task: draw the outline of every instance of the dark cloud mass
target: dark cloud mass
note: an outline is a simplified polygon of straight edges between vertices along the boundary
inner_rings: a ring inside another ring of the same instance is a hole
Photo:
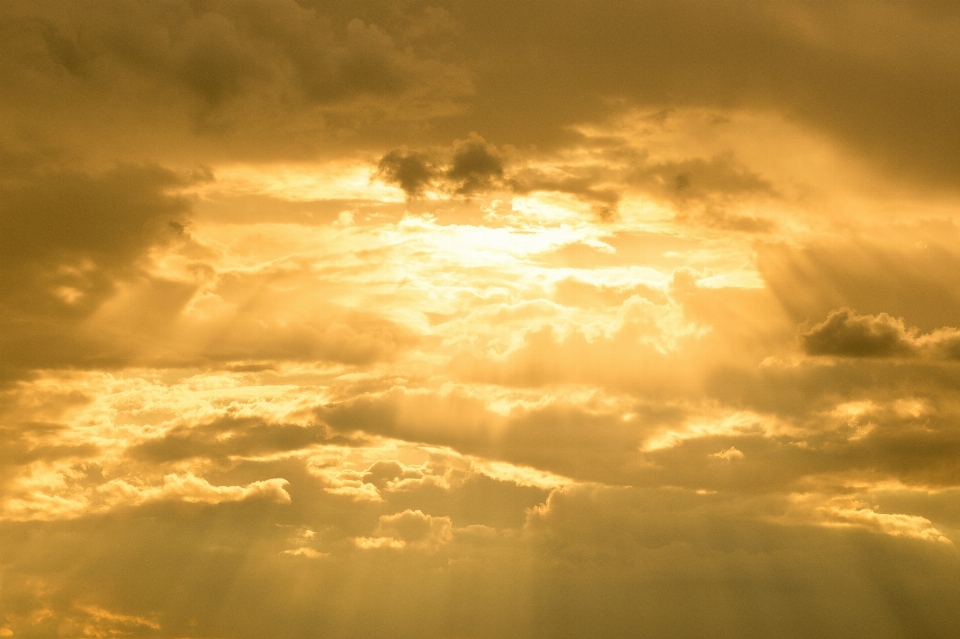
[[[0,638],[359,639],[690,638],[694,637],[891,639],[960,637],[960,190],[960,7],[940,0],[834,2],[729,0],[368,0],[5,0],[0,12]]]
[[[121,283],[145,276],[142,259],[153,249],[183,241],[190,211],[189,203],[174,192],[204,176],[186,175],[153,166],[123,165],[107,171],[94,173],[43,166],[26,171],[10,172],[0,192],[0,264],[7,276],[0,288],[0,368],[59,366],[120,358],[122,350],[82,331],[82,322],[113,294]]]
[[[435,179],[437,172],[427,157],[420,153],[403,150],[395,149],[382,157],[378,163],[378,175],[387,182],[396,183],[409,197],[416,197],[422,194],[426,187]]]
[[[455,142],[452,163],[446,173],[446,177],[457,184],[456,193],[466,195],[489,186],[498,178],[502,177],[503,173],[502,161],[494,149],[487,145],[483,139],[476,135],[471,135],[468,139]]]
[[[834,355],[856,357],[882,357],[911,356],[917,354],[914,345],[915,338],[906,331],[902,319],[894,318],[884,313],[877,316],[857,316],[849,309],[841,309],[830,314],[827,319],[801,334],[804,350],[813,355]]]
[[[387,182],[397,184],[410,198],[422,195],[425,189],[441,179],[440,187],[444,190],[465,196],[496,189],[504,175],[503,161],[496,149],[477,134],[473,133],[467,139],[455,141],[447,163],[439,166],[430,160],[428,154],[404,149],[394,149],[382,157],[377,164],[378,176]]]

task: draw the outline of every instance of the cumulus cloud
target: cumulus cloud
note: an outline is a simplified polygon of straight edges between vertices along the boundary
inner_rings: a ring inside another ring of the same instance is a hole
[[[857,316],[851,309],[840,309],[830,314],[827,319],[803,333],[801,337],[804,348],[808,353],[815,355],[834,355],[860,357],[910,356],[915,354],[913,339],[907,332],[902,319],[894,318],[884,313],[877,316]]]
[[[950,540],[927,519],[923,517],[900,514],[892,514],[878,513],[867,507],[855,506],[851,508],[835,508],[828,512],[828,525],[842,526],[846,525],[859,526],[881,533],[896,536],[903,536],[926,540],[950,543]]]
[[[844,357],[918,357],[924,355],[937,358],[957,359],[960,352],[960,331],[955,328],[945,328],[922,335],[917,329],[906,327],[902,318],[895,318],[885,313],[862,316],[849,309],[843,308],[830,313],[824,321],[813,326],[801,334],[801,340],[804,350],[810,355],[832,355]]]
[[[443,154],[449,156],[445,163],[436,163],[426,152],[409,150],[402,148],[390,151],[380,159],[377,165],[377,175],[387,182],[396,184],[410,197],[419,197],[429,186],[437,186],[453,194],[468,196],[500,187],[504,172],[503,160],[497,149],[475,133],[471,133],[466,139],[454,141],[452,148]]]
[[[381,516],[372,536],[355,538],[355,542],[359,548],[365,549],[382,548],[402,549],[407,548],[434,550],[450,541],[452,537],[452,525],[449,517],[435,517],[409,509],[399,513]]]
[[[424,154],[417,152],[411,152],[404,149],[394,149],[382,157],[378,163],[378,176],[388,182],[397,184],[410,197],[419,197],[437,176],[437,171],[431,162]]]
[[[319,559],[329,557],[329,555],[318,551],[309,547],[297,547],[299,548],[282,551],[282,554],[295,557],[304,557],[310,559]]]
[[[538,193],[567,194],[592,205],[594,211],[608,211],[602,218],[609,221],[624,196],[638,191],[677,208],[677,219],[689,223],[706,223],[719,228],[747,231],[768,231],[774,224],[766,218],[738,213],[733,209],[739,201],[780,197],[771,183],[743,166],[729,152],[711,157],[690,157],[680,160],[654,160],[638,141],[624,139],[611,149],[609,143],[586,143],[574,153],[556,159],[510,150],[511,163],[507,164],[504,149],[498,149],[475,132],[465,139],[455,140],[452,147],[412,150],[405,147],[396,148],[381,157],[377,164],[376,177],[399,187],[411,198],[421,197],[427,189],[459,195],[477,195],[492,191],[525,195]]]
[[[454,142],[454,152],[451,164],[444,176],[456,185],[456,194],[468,195],[482,189],[490,188],[497,180],[503,176],[503,162],[496,150],[481,137],[473,133],[467,139]]]

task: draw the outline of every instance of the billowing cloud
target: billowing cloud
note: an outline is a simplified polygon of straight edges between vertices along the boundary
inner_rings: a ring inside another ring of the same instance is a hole
[[[71,116],[61,129],[70,139],[85,138],[84,125],[105,131],[113,150],[118,136],[109,133],[111,121],[134,127],[155,150],[164,144],[139,121],[144,110],[186,139],[194,132],[243,140],[237,129],[257,130],[258,141],[248,140],[239,146],[275,147],[266,131],[290,140],[290,115],[306,126],[323,135],[325,117],[338,118],[337,106],[347,103],[369,113],[369,102],[415,112],[418,103],[427,102],[425,111],[445,110],[470,91],[469,77],[458,65],[436,59],[431,39],[448,37],[449,25],[436,12],[407,16],[392,35],[376,24],[357,17],[341,18],[292,1],[265,4],[227,0],[200,6],[178,1],[161,6],[138,2],[118,2],[107,5],[77,5],[66,11],[23,2],[5,6],[4,78],[29,101],[69,104]],[[18,102],[5,101],[4,114],[27,127],[52,113],[48,106],[32,114],[17,108]]]
[[[445,174],[446,178],[456,184],[456,193],[466,195],[491,186],[493,182],[503,176],[503,162],[498,153],[479,136],[473,133],[469,138],[455,142],[454,147],[454,152],[451,165]]]
[[[418,511],[406,510],[398,514],[381,516],[372,536],[356,538],[355,542],[361,549],[386,548],[403,549],[408,547],[413,548],[431,549],[448,542],[452,536],[450,519],[446,517],[433,517]]]
[[[378,163],[378,175],[386,181],[397,184],[408,196],[413,197],[421,195],[425,189],[436,177],[436,170],[428,158],[423,153],[394,149],[382,157]]]
[[[857,316],[849,309],[841,309],[830,314],[827,319],[804,332],[801,337],[805,351],[814,355],[834,355],[858,357],[872,357],[909,356],[915,353],[912,336],[908,334],[901,319],[894,318],[884,313],[877,316]]]
[[[396,184],[410,197],[421,196],[430,185],[458,195],[467,196],[501,187],[500,182],[504,175],[504,162],[499,152],[475,132],[465,139],[454,141],[452,149],[443,155],[450,155],[445,163],[437,164],[426,151],[410,151],[406,149],[394,149],[382,157],[377,164],[377,175],[387,182]]]
[[[914,328],[907,328],[902,319],[892,317],[885,313],[874,316],[859,316],[849,309],[840,309],[833,312],[822,322],[813,326],[801,334],[801,340],[805,351],[812,355],[833,355],[847,357],[916,357],[926,354],[936,357],[956,359],[960,353],[960,331],[955,328],[945,328],[922,335]]]

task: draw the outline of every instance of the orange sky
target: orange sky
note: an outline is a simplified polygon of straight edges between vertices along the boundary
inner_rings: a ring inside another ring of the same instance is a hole
[[[960,190],[960,10],[948,2],[682,0],[313,2],[309,0],[9,0],[0,7],[0,433],[0,637],[268,638],[951,637],[960,635],[960,328]]]

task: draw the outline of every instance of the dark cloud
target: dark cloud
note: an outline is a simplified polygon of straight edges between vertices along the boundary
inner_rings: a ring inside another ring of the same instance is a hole
[[[453,148],[442,153],[450,157],[447,162],[440,164],[434,162],[426,152],[410,151],[405,148],[395,149],[383,156],[378,163],[378,177],[403,189],[408,197],[416,197],[423,194],[424,190],[433,184],[456,195],[472,195],[502,187],[501,181],[504,175],[503,160],[498,150],[473,132],[467,139],[454,141]]]
[[[683,604],[668,596],[645,612],[631,609],[657,628],[656,636],[685,637],[711,633],[708,623],[684,617],[693,607],[714,619],[731,605],[731,598],[716,596],[719,590],[704,583],[707,565],[716,568],[727,579],[732,577],[721,566],[732,567],[737,585],[732,596],[736,609],[753,607],[746,602],[764,600],[771,607],[811,596],[822,602],[805,608],[809,614],[781,630],[782,617],[766,617],[765,613],[744,615],[737,631],[746,636],[761,636],[771,631],[798,637],[819,634],[830,636],[884,634],[889,627],[946,629],[947,619],[922,603],[925,590],[907,592],[904,572],[887,573],[888,566],[866,565],[868,553],[906,552],[917,558],[927,550],[945,558],[950,552],[946,547],[923,549],[919,546],[901,546],[900,542],[849,533],[850,537],[835,530],[768,528],[770,522],[725,519],[734,504],[719,505],[723,498],[687,495],[667,490],[648,491],[641,489],[605,490],[580,489],[553,493],[547,507],[531,513],[530,526],[537,538],[558,560],[556,574],[572,575],[585,564],[614,579],[614,565],[630,565],[629,571],[651,576],[629,585],[622,583],[631,601],[642,592],[663,593],[663,588],[684,590]],[[571,588],[553,592],[576,609],[548,626],[555,636],[573,636],[596,631],[613,634],[632,625],[624,616],[580,622],[583,613],[599,604],[599,599],[583,602]],[[872,619],[870,631],[848,619],[851,604],[861,610],[876,608],[882,619]],[[670,528],[695,521],[682,529],[704,535],[699,539],[686,538],[685,543],[669,543],[679,532]],[[835,596],[844,601],[837,607],[822,604],[823,588],[838,589]],[[936,595],[951,600],[955,595],[952,584]],[[669,566],[671,577],[663,581],[652,576]],[[892,591],[909,600],[906,605],[892,600]],[[878,582],[888,596],[875,597]],[[742,552],[742,560],[732,559]]]
[[[454,142],[454,151],[451,164],[445,173],[445,177],[456,185],[455,193],[463,195],[467,195],[491,188],[503,175],[503,161],[498,152],[481,137],[472,133],[467,139]]]
[[[572,126],[607,121],[608,117],[638,108],[655,112],[684,107],[780,113],[823,132],[900,178],[933,180],[945,189],[960,160],[954,114],[960,94],[956,44],[950,35],[960,16],[939,2],[884,2],[872,12],[853,0],[826,7],[799,0],[769,6],[753,2],[657,1],[626,7],[617,2],[562,3],[545,19],[539,2],[404,4],[331,5],[287,0],[266,5],[244,0],[222,0],[204,3],[74,3],[68,6],[15,2],[4,4],[3,79],[9,89],[0,104],[9,122],[32,126],[51,141],[90,140],[80,129],[95,130],[103,146],[137,154],[131,137],[109,127],[120,121],[138,142],[163,147],[148,128],[161,120],[178,139],[234,137],[219,151],[303,157],[305,142],[290,133],[308,127],[331,148],[348,145],[382,149],[404,143],[439,144],[473,129],[496,143],[545,149],[578,140]],[[701,168],[667,164],[654,175],[674,195],[703,187]],[[486,169],[465,169],[462,178],[496,177],[494,165],[479,157]],[[213,150],[190,142],[187,146],[199,155]],[[743,177],[737,188],[762,186]],[[305,153],[323,153],[319,143]],[[57,137],[48,124],[57,120]]]
[[[200,457],[213,460],[223,461],[232,456],[254,456],[300,450],[309,447],[326,439],[325,430],[321,425],[303,426],[287,424],[272,424],[258,418],[221,418],[205,423],[183,425],[175,427],[160,437],[150,439],[133,447],[129,452],[132,457],[156,463],[178,461]]]
[[[719,366],[712,370],[705,384],[706,393],[728,406],[773,415],[789,422],[816,425],[819,415],[828,413],[840,405],[872,401],[879,404],[892,404],[902,398],[915,398],[929,402],[934,409],[942,402],[952,402],[960,390],[953,363],[912,359],[904,360],[885,358],[839,358],[829,362],[811,360],[801,366],[766,366],[750,370],[733,366]]]
[[[550,171],[527,167],[522,167],[510,173],[507,182],[513,193],[524,195],[536,192],[549,192],[570,194],[592,205],[593,212],[603,221],[610,221],[615,216],[624,188],[617,180],[618,176],[614,172],[599,166],[577,167],[568,167],[564,166]]]
[[[627,169],[624,182],[672,205],[677,212],[677,220],[684,223],[742,232],[769,232],[776,227],[772,220],[750,214],[737,213],[734,209],[735,204],[748,198],[770,199],[780,196],[769,181],[739,163],[731,152],[708,158],[697,157],[678,161],[652,162],[644,160]]]
[[[636,421],[623,420],[619,415],[593,414],[581,407],[566,405],[522,412],[505,417],[490,410],[482,403],[465,396],[417,395],[395,391],[382,397],[358,397],[348,401],[317,407],[316,416],[335,431],[347,435],[358,432],[400,439],[404,441],[449,447],[462,453],[507,461],[586,481],[621,482],[632,476],[642,461],[636,452],[644,435],[661,422],[676,420],[676,415],[636,408],[649,418]]]
[[[141,261],[151,249],[184,241],[190,213],[189,202],[176,192],[204,176],[177,173],[154,166],[123,165],[107,171],[95,173],[42,166],[14,172],[0,188],[0,265],[8,275],[0,287],[0,323],[4,337],[0,341],[0,362],[10,367],[33,367],[113,360],[118,356],[117,345],[104,344],[102,335],[84,335],[81,322],[97,310],[116,291],[118,284],[145,277]]]
[[[960,332],[955,328],[945,328],[926,334],[920,334],[916,328],[906,327],[901,318],[894,318],[884,313],[873,316],[861,316],[846,308],[831,312],[826,320],[805,330],[800,337],[804,350],[810,355],[832,355],[844,357],[918,357],[923,356],[935,358],[956,359],[960,356]]]
[[[54,461],[62,459],[82,459],[94,457],[100,452],[96,445],[85,443],[63,443],[58,436],[62,434],[65,427],[59,424],[20,423],[0,428],[0,457],[6,469],[11,470],[16,466],[20,466],[40,460],[47,461]],[[0,482],[4,481],[2,475],[0,475]]]
[[[921,628],[932,636],[949,636],[957,630],[957,557],[950,544],[877,534],[861,527],[804,525],[775,520],[787,505],[782,499],[702,493],[680,488],[573,486],[551,492],[538,503],[518,499],[513,505],[522,518],[513,530],[473,526],[436,503],[422,502],[414,507],[391,502],[359,504],[326,493],[290,463],[272,469],[291,477],[292,504],[256,500],[212,505],[163,502],[103,516],[47,524],[0,522],[0,565],[5,570],[0,618],[18,636],[75,636],[79,633],[152,636],[196,634],[248,638],[297,636],[319,630],[329,637],[438,637],[479,635],[501,637],[615,635],[646,627],[662,638],[710,635],[721,618],[745,637],[891,637]],[[351,538],[376,534],[410,542],[410,549],[358,550]],[[446,543],[420,548],[411,546],[430,536],[435,521],[452,533]],[[498,494],[489,483],[476,496],[477,513]],[[230,471],[235,482],[263,467],[259,464]],[[905,513],[924,501],[899,497]],[[344,587],[364,593],[356,599],[344,595]],[[292,553],[303,548],[314,550],[316,557]]]
[[[424,191],[439,174],[427,156],[421,153],[408,151],[404,149],[395,149],[382,157],[378,163],[378,176],[386,182],[395,184],[405,191],[408,197],[416,197],[422,195]]]
[[[609,187],[605,188],[596,184],[602,180],[595,169],[591,166],[590,174],[582,175],[565,171],[560,175],[552,175],[543,171],[532,169],[521,170],[511,174],[510,179],[511,188],[515,193],[524,194],[540,191],[549,192],[569,193],[580,197],[585,200],[613,206],[617,204],[620,198],[619,190]]]
[[[709,158],[695,157],[680,161],[652,162],[648,153],[638,151],[622,141],[608,149],[601,144],[588,144],[580,151],[596,154],[588,163],[573,164],[548,162],[535,156],[513,158],[512,167],[507,167],[503,154],[476,133],[466,139],[454,142],[452,149],[411,151],[405,147],[392,150],[379,160],[376,173],[380,179],[401,187],[409,197],[415,197],[431,186],[460,195],[474,195],[489,191],[504,191],[522,195],[540,192],[569,194],[593,206],[603,219],[612,219],[624,194],[637,191],[666,203],[677,210],[677,220],[724,229],[752,232],[773,230],[774,224],[768,219],[734,212],[731,207],[749,197],[772,198],[780,197],[769,181],[740,165],[731,152]],[[449,157],[448,161],[439,163],[434,160],[437,155]]]
[[[663,197],[681,202],[713,196],[735,197],[745,195],[771,195],[775,193],[771,184],[760,176],[739,165],[731,154],[726,154],[707,159],[703,158],[696,158],[680,161],[646,163],[634,169],[627,177],[628,181],[634,183]]]
[[[849,309],[840,309],[833,312],[822,322],[815,325],[801,334],[801,340],[804,350],[811,355],[834,355],[852,357],[881,357],[910,356],[917,354],[915,335],[908,333],[902,319],[892,317],[884,313],[876,316],[859,316]]]
[[[124,165],[103,173],[89,173],[77,171],[45,171],[21,176],[3,190],[3,199],[0,211],[0,258],[8,268],[30,265],[42,269],[70,266],[83,270],[83,261],[90,260],[92,269],[121,269],[131,263],[148,247],[166,239],[174,239],[182,233],[189,207],[187,201],[171,192],[187,185],[195,179],[153,166]]]
[[[539,3],[497,2],[454,12],[469,38],[460,46],[479,61],[475,128],[511,137],[513,143],[557,141],[562,124],[595,120],[625,104],[657,109],[686,106],[725,109],[768,109],[787,114],[831,135],[902,176],[931,178],[946,186],[950,167],[957,167],[955,109],[960,93],[954,70],[958,56],[948,33],[960,17],[937,2],[886,2],[872,12],[856,1],[827,6],[806,2],[777,3],[776,8],[753,2],[648,2],[627,7],[611,1],[593,4],[565,3],[544,19]]]
[[[264,4],[245,0],[221,0],[199,3],[184,0],[162,3],[116,1],[57,7],[18,2],[5,4],[2,11],[3,44],[0,48],[0,78],[20,97],[0,99],[0,109],[12,127],[4,135],[16,137],[15,126],[31,127],[51,144],[83,146],[95,130],[102,149],[84,148],[84,155],[125,152],[140,159],[144,143],[153,150],[153,157],[167,157],[167,143],[174,138],[204,156],[211,140],[233,139],[228,146],[257,156],[267,147],[286,155],[300,144],[282,131],[312,126],[320,136],[332,129],[346,133],[363,120],[384,116],[384,108],[395,113],[387,120],[424,119],[448,110],[471,89],[469,79],[460,68],[432,57],[450,32],[442,10],[423,12],[392,25],[393,34],[372,22],[304,6],[292,0]],[[163,139],[150,131],[163,123]],[[198,137],[207,140],[205,146],[191,144]],[[394,22],[387,13],[374,20]],[[51,117],[58,122],[56,131],[50,128]],[[338,108],[349,103],[356,112]],[[117,134],[119,122],[127,133]],[[140,153],[130,142],[140,142]]]
[[[213,106],[242,93],[261,90],[291,79],[283,76],[292,71],[292,86],[310,101],[332,102],[360,94],[394,94],[409,86],[424,69],[413,55],[398,48],[392,38],[377,26],[355,19],[335,26],[327,16],[288,0],[267,5],[243,0],[220,0],[200,5],[179,2],[163,8],[148,3],[118,4],[112,23],[83,22],[90,40],[99,39],[106,45],[99,53],[120,63],[171,78]],[[100,18],[108,16],[101,6]],[[163,29],[168,36],[159,37]]]

